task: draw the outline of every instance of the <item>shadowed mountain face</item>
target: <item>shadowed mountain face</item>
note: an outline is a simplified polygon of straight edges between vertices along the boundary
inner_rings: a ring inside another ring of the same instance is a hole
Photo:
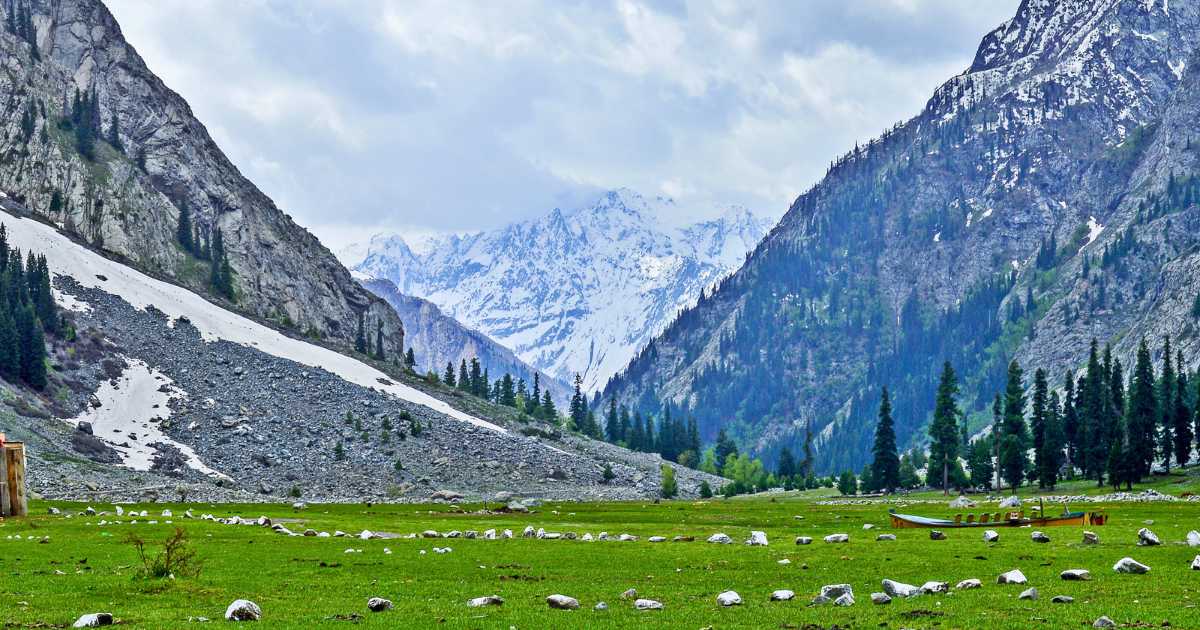
[[[764,235],[769,224],[743,208],[731,208],[715,219],[681,227],[666,226],[660,219],[675,202],[665,198],[648,199],[628,190],[607,192],[591,205],[571,211],[555,210],[543,217],[488,232],[436,238],[418,245],[416,252],[400,237],[380,235],[372,240],[359,260],[350,261],[357,273],[392,281],[402,292],[428,299],[454,318],[512,349],[520,359],[567,383],[579,372],[586,390],[598,389],[682,309],[694,304],[702,292],[741,264],[745,255]]]
[[[1115,355],[1128,364],[1142,335],[1154,341],[1169,333],[1194,367],[1200,348],[1192,306],[1200,289],[1200,208],[1196,207],[1200,104],[1196,73],[1200,2],[1090,0],[1051,2],[1024,1],[1015,17],[984,37],[971,68],[939,87],[921,113],[837,160],[823,180],[801,196],[738,272],[676,321],[608,384],[604,395],[652,409],[665,399],[692,406],[707,439],[724,426],[745,445],[770,458],[784,445],[797,445],[808,423],[818,432],[819,468],[827,472],[860,467],[867,461],[881,385],[891,387],[901,445],[917,439],[932,409],[937,372],[945,359],[958,369],[973,430],[990,421],[988,406],[1010,359],[1049,370],[1055,383],[1084,362],[1091,337],[1113,342]]]
[[[309,232],[296,224],[229,162],[184,100],[156,77],[122,36],[119,26],[100,0],[24,0],[18,4],[31,14],[26,27],[3,32],[0,49],[6,71],[0,76],[5,132],[0,141],[0,187],[35,211],[99,248],[126,257],[144,270],[169,276],[197,291],[209,290],[208,264],[187,254],[177,243],[176,230],[181,209],[186,208],[203,237],[220,228],[232,271],[238,309],[305,331],[344,342],[353,338],[358,313],[365,311],[370,321],[382,320],[387,342],[400,351],[400,322],[387,305],[357,285],[329,251]],[[14,2],[0,3],[6,17],[13,12]]]

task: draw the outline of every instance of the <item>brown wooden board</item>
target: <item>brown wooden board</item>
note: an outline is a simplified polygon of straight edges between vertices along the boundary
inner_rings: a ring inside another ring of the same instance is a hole
[[[25,473],[25,465],[26,461],[24,445],[20,443],[5,445],[9,455],[8,464],[8,476],[10,483],[10,499],[13,515],[22,517],[27,515],[27,503]]]
[[[7,472],[8,468],[7,463],[7,446],[0,448],[0,517],[10,516],[10,506],[8,476]]]

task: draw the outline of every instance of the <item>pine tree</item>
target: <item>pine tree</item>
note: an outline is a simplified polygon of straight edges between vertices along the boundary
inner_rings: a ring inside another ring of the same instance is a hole
[[[620,428],[616,400],[615,398],[610,398],[605,420],[605,432],[607,441],[615,444],[621,441]]]
[[[1045,488],[1054,488],[1057,484],[1064,456],[1066,439],[1060,408],[1060,400],[1057,392],[1051,392],[1049,399],[1049,405],[1045,416],[1042,445],[1037,453],[1039,486]]]
[[[1099,486],[1103,486],[1103,477],[1111,443],[1105,432],[1105,416],[1107,405],[1103,369],[1100,364],[1096,342],[1093,338],[1091,345],[1088,364],[1077,391],[1077,406],[1079,440],[1082,448],[1079,464],[1086,478],[1096,479]]]
[[[805,424],[805,436],[803,456],[800,472],[807,479],[813,476],[813,470],[815,466],[814,438],[812,430],[812,422],[810,418]]]
[[[970,473],[971,486],[987,489],[992,489],[992,477],[995,472],[992,455],[991,438],[982,438],[971,444],[969,448],[968,466]]]
[[[501,383],[499,404],[510,407],[516,407],[516,393],[513,380],[510,374],[506,372],[500,381]]]
[[[18,309],[16,321],[19,341],[20,357],[20,373],[21,379],[35,389],[44,389],[47,383],[47,375],[45,363],[46,357],[45,343],[41,325],[31,305],[27,304]]]
[[[717,469],[723,471],[730,457],[738,455],[738,449],[736,445],[728,436],[724,428],[721,428],[718,433],[715,448],[716,461]]]
[[[899,470],[899,461],[888,389],[884,386],[882,394],[874,440],[872,469],[874,484],[877,489],[889,493],[894,492],[900,485]]]
[[[930,471],[941,471],[940,485],[943,489],[945,494],[949,494],[950,470],[952,465],[957,463],[959,441],[958,420],[961,414],[956,401],[958,390],[957,377],[948,360],[944,365],[938,388],[933,419],[929,426],[930,442]]]
[[[1173,427],[1174,447],[1176,462],[1182,467],[1190,461],[1192,442],[1195,436],[1191,424],[1191,413],[1186,402],[1188,384],[1185,366],[1181,356],[1176,365],[1180,367],[1173,399]],[[1197,408],[1200,409],[1200,401],[1197,401]]]
[[[21,376],[20,349],[20,341],[14,320],[6,303],[0,306],[0,376],[11,383],[15,383]]]
[[[1079,429],[1078,418],[1075,403],[1075,380],[1073,372],[1068,371],[1064,380],[1062,422],[1066,450],[1065,455],[1065,463],[1067,478],[1073,478],[1075,463],[1080,452],[1079,439]]]
[[[1165,470],[1169,473],[1175,445],[1173,437],[1174,421],[1174,390],[1177,384],[1174,368],[1172,364],[1172,352],[1170,335],[1164,337],[1163,364],[1161,375],[1158,382],[1159,421],[1158,438],[1158,453],[1163,458]]]
[[[455,387],[456,383],[454,367],[452,362],[448,362],[444,373],[442,379],[445,384],[450,387]]]
[[[196,250],[196,244],[194,238],[194,227],[192,222],[190,209],[188,204],[185,199],[179,206],[179,215],[177,224],[176,237],[178,242],[185,252],[194,254]]]
[[[1031,403],[1031,412],[1030,421],[1032,436],[1032,444],[1034,452],[1034,466],[1040,488],[1046,488],[1042,483],[1042,470],[1045,463],[1043,459],[1045,453],[1043,449],[1045,442],[1045,436],[1047,421],[1047,410],[1049,399],[1048,395],[1049,389],[1045,371],[1039,367],[1035,372],[1033,396]]]
[[[457,385],[460,390],[465,391],[471,391],[471,383],[466,361],[465,358],[460,360],[460,364]]]
[[[471,392],[476,396],[482,398],[487,398],[489,393],[489,382],[482,372],[481,365],[477,358],[473,357],[470,363],[470,381]]]
[[[549,389],[543,390],[543,395],[539,410],[543,419],[550,422],[556,422],[558,414]]]
[[[111,146],[119,152],[124,153],[124,146],[120,138],[119,125],[118,119],[115,112],[112,112],[111,121],[109,130],[108,141]]]
[[[534,417],[539,417],[540,411],[539,403],[541,394],[540,387],[540,374],[534,371],[533,388],[531,394],[526,404],[526,413]]]
[[[410,370],[415,370],[417,362],[413,348],[410,346],[407,350],[404,356],[404,365]],[[382,357],[383,352],[379,349],[382,342],[381,335],[377,337],[377,356]]]
[[[366,344],[364,316],[362,312],[358,312],[357,329],[355,340],[355,351],[362,354],[365,354],[367,349]]]
[[[797,472],[797,467],[795,459],[790,449],[785,446],[781,450],[778,460],[777,469],[777,476],[781,479],[789,479],[795,476]]]
[[[574,379],[574,391],[569,403],[569,417],[574,429],[578,430],[583,427],[586,419],[587,412],[586,399],[582,393],[582,377],[578,372]]]
[[[646,451],[646,439],[643,422],[640,413],[635,414],[632,425],[629,441],[629,448],[636,451]]]
[[[1143,338],[1139,346],[1133,379],[1131,386],[1128,410],[1125,423],[1128,436],[1129,449],[1133,463],[1131,473],[1132,481],[1139,481],[1150,473],[1155,454],[1155,429],[1158,418],[1157,402],[1154,387],[1155,379],[1149,351]]]
[[[1004,411],[1000,450],[1000,469],[1004,480],[1010,484],[1013,494],[1023,481],[1028,464],[1025,453],[1028,439],[1024,413],[1026,403],[1024,394],[1023,373],[1018,363],[1014,360],[1010,363],[1004,400]]]
[[[630,448],[632,431],[631,418],[627,406],[621,405],[619,413],[620,423],[620,427],[619,431],[620,437],[620,441]]]

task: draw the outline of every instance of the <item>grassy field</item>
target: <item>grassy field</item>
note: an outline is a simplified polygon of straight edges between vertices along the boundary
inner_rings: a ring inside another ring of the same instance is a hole
[[[1200,503],[1136,503],[1085,507],[1106,509],[1111,523],[1096,529],[1102,544],[1083,547],[1079,528],[1047,528],[1052,543],[1034,544],[1027,529],[1002,529],[999,544],[984,544],[979,531],[948,530],[948,541],[930,541],[927,530],[889,530],[885,505],[820,505],[827,492],[814,492],[697,502],[589,504],[547,502],[531,514],[496,515],[480,512],[480,506],[313,505],[300,512],[283,505],[137,505],[125,509],[149,509],[155,525],[112,515],[113,505],[95,505],[105,516],[67,518],[46,513],[50,504],[73,514],[84,504],[33,502],[31,518],[0,521],[0,612],[7,627],[62,627],[86,612],[112,612],[125,627],[154,628],[190,627],[189,616],[220,621],[225,607],[235,598],[248,598],[262,606],[266,627],[305,628],[319,626],[489,628],[643,627],[720,628],[971,628],[1084,627],[1103,614],[1121,623],[1200,629],[1200,572],[1188,568],[1198,551],[1183,544],[1187,531],[1200,528]],[[530,540],[405,539],[371,540],[282,536],[264,528],[179,518],[189,506],[194,512],[303,520],[286,525],[294,530],[409,532],[509,528],[518,535],[527,524],[555,531],[629,533],[642,537],[637,543]],[[157,546],[176,526],[184,527],[204,564],[199,576],[172,580],[138,576],[139,558],[125,538],[131,531]],[[914,584],[979,578],[984,588],[872,605],[868,594],[879,590],[882,577]],[[807,605],[822,584],[851,583],[858,603],[850,608]],[[1038,602],[1016,599],[1023,587],[996,585],[996,576],[1017,567],[1041,593]],[[932,515],[950,515],[938,494],[913,495],[909,511]],[[618,596],[628,587],[665,604],[664,611],[639,611]],[[1127,555],[1153,567],[1148,575],[1117,575],[1110,567]],[[576,597],[583,605],[576,611],[549,610],[543,598],[554,592]],[[1197,488],[1194,476],[1156,480],[1157,488],[1176,494]],[[1136,547],[1136,532],[1147,519],[1165,544],[1159,547]],[[467,609],[466,600],[492,593],[507,600],[501,608]],[[730,609],[716,606],[717,593],[736,589],[745,604]],[[1058,572],[1072,568],[1090,569],[1092,582],[1062,582]],[[392,599],[395,610],[371,614],[364,604],[371,595]],[[751,529],[765,530],[772,543],[766,548],[741,545]],[[693,543],[648,543],[651,535],[696,535]],[[791,588],[798,596],[791,602],[768,602],[770,591]],[[702,541],[720,530],[739,544],[713,545]],[[820,537],[838,532],[850,534],[849,544],[825,544]],[[792,544],[798,534],[817,538],[809,547]],[[1051,604],[1054,595],[1073,595],[1074,604]],[[876,542],[879,532],[896,533],[897,542]],[[159,515],[165,507],[175,512],[171,526]],[[450,546],[451,554],[434,554],[433,546]],[[598,601],[608,602],[608,611],[592,610]]]

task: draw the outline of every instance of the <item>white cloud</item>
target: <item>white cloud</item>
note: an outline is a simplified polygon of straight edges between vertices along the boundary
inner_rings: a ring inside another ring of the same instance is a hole
[[[776,215],[820,176],[831,159],[919,110],[937,84],[968,65],[983,34],[1015,12],[1017,0],[970,4],[952,0],[884,0],[740,3],[732,0],[614,0],[598,3],[515,0],[503,3],[369,0],[246,1],[108,0],[127,37],[168,85],[183,95],[237,165],[300,222],[332,241],[375,228],[458,231],[489,227],[570,203],[597,188],[625,187],[677,197],[683,210],[733,202]]]

